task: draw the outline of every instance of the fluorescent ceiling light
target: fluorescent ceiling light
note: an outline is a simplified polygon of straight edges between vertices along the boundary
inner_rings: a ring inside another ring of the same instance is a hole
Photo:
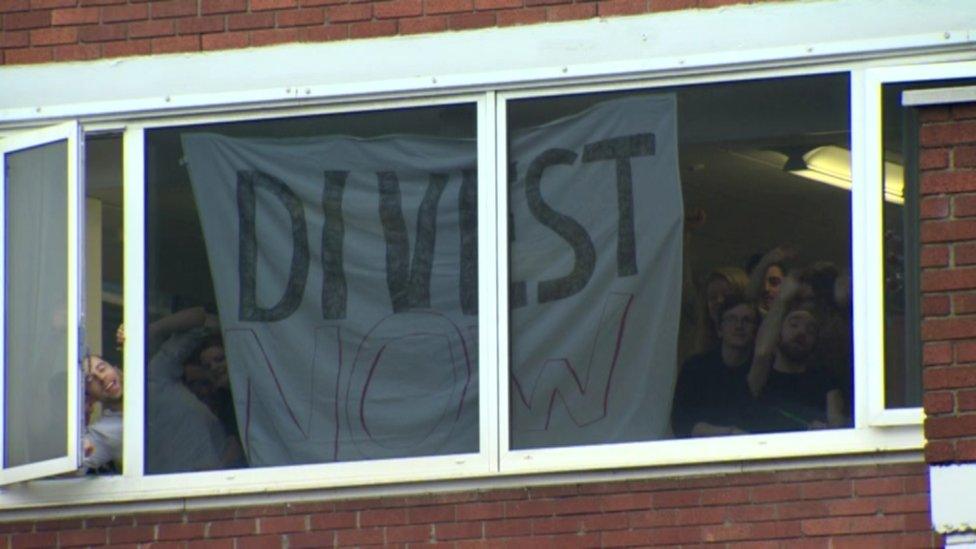
[[[807,169],[788,170],[793,174],[848,190],[852,188],[851,179],[851,154],[849,150],[831,145],[814,148],[802,156]],[[886,201],[900,204],[904,203],[904,167],[893,162],[884,161],[884,197]]]
[[[849,150],[837,146],[829,145],[814,148],[801,155],[789,156],[780,152],[771,150],[731,152],[739,156],[787,171],[791,174],[846,190],[851,190],[851,154]],[[904,167],[894,162],[884,161],[884,199],[890,203],[904,204]]]

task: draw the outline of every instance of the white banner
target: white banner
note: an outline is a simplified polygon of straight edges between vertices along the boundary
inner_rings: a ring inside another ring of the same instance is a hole
[[[472,140],[399,135],[369,139],[336,136],[302,139],[253,139],[198,133],[182,137],[211,266],[242,441],[252,466],[478,452],[476,143]],[[674,362],[680,296],[682,203],[678,176],[674,95],[609,100],[573,117],[513,134],[509,155],[517,176],[510,186],[512,289],[512,444],[514,448],[652,439],[666,436],[675,372]]]

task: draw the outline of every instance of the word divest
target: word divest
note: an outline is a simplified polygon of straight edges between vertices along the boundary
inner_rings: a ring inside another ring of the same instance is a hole
[[[381,137],[240,138],[208,133],[186,133],[182,139],[213,278],[241,436],[251,465],[258,466],[478,452],[479,257],[494,252],[478,248],[478,198],[494,192],[494,182],[478,181],[478,153],[474,140],[397,134]],[[682,199],[678,173],[674,95],[650,95],[603,101],[576,115],[510,134],[508,173],[509,292],[511,355],[508,360],[512,449],[651,439],[666,436],[673,383],[681,272]]]

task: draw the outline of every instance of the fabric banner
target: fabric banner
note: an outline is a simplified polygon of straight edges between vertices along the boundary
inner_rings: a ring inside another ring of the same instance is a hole
[[[683,207],[678,167],[675,95],[631,97],[600,103],[581,114],[512,135],[511,147],[516,177],[508,192],[513,221],[511,249],[511,331],[510,442],[512,449],[650,440],[668,436],[674,383],[681,286]]]
[[[207,133],[183,134],[183,145],[211,267],[240,433],[251,466],[260,466],[478,452],[478,340],[477,197],[492,185],[477,181],[475,140],[397,135],[366,139],[342,136],[280,139],[239,138]],[[675,372],[674,360],[680,292],[682,203],[678,177],[674,96],[664,95],[603,102],[581,114],[512,135],[510,201],[512,377],[511,402],[513,447],[654,439],[666,435]]]

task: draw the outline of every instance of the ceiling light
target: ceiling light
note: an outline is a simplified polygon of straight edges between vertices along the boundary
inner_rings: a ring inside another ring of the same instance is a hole
[[[783,169],[795,175],[847,190],[851,190],[851,154],[849,150],[837,146],[829,145],[815,148],[802,155],[804,167],[798,163],[791,163],[788,159]],[[904,167],[893,162],[884,161],[884,197],[886,201],[899,204],[904,203]]]

